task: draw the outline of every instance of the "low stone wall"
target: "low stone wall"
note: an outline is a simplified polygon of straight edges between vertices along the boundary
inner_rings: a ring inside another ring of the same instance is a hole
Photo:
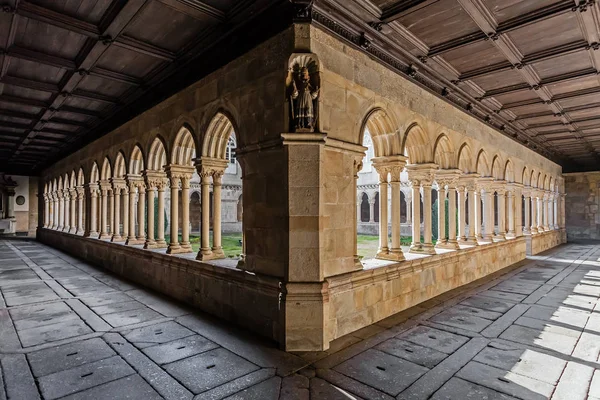
[[[553,230],[530,235],[526,235],[526,243],[527,255],[533,255],[537,254],[566,242],[566,234],[565,230]]]
[[[261,335],[281,342],[281,322],[282,314],[279,309],[280,280],[257,275],[224,265],[225,260],[208,263],[142,249],[138,246],[129,246],[46,229],[38,229],[37,239],[41,242],[52,246],[142,285],[189,304],[201,310],[245,327]]]
[[[327,279],[329,294],[329,319],[327,323],[328,337],[332,340],[367,326],[406,309],[428,300],[445,292],[477,280],[522,260],[526,257],[526,240],[523,237],[450,252],[428,257],[422,257],[341,275]]]

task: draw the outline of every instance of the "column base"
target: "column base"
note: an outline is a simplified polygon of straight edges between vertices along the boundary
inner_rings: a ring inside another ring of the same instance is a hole
[[[476,238],[474,237],[468,237],[464,239],[460,239],[459,244],[467,245],[476,246],[480,245],[479,244]]]
[[[479,240],[483,242],[493,242],[493,236],[491,235],[487,235],[480,237],[480,239]]]
[[[156,241],[151,240],[153,241],[146,240],[144,244],[144,249],[152,249],[159,248],[157,245]]]
[[[508,232],[507,233],[505,237],[508,239],[511,238],[515,238],[516,236],[516,232],[512,231],[510,231]]]
[[[378,259],[393,261],[404,261],[405,259],[404,254],[403,254],[401,249],[391,249],[386,253],[378,253],[376,257]]]
[[[144,242],[146,241],[135,238],[128,238],[125,243],[127,245],[140,245],[146,243]]]
[[[458,250],[460,249],[459,245],[457,241],[452,241],[448,240],[447,242],[440,242],[436,243],[435,248],[444,249],[454,250]]]
[[[182,252],[181,250],[181,246],[177,243],[170,243],[167,248],[166,254],[178,254]]]
[[[237,263],[236,268],[241,270],[245,270],[245,266],[246,264],[245,259],[245,255],[241,253],[240,258]]]
[[[84,231],[82,230],[76,230],[75,233],[77,235],[82,235],[82,236],[84,235]]]
[[[203,261],[205,261],[217,259],[224,258],[224,255],[219,257],[214,254],[210,249],[201,249],[196,258],[196,260]]]
[[[83,236],[85,237],[89,237],[96,238],[98,237],[98,232],[92,231],[88,232],[84,232]]]
[[[146,237],[144,236],[140,236],[136,237],[136,240],[140,241],[143,245],[146,241]]]
[[[155,243],[155,247],[153,248],[167,248],[168,246],[167,242],[163,239],[157,239]]]
[[[101,233],[98,238],[103,240],[106,239],[111,239],[112,236],[110,234],[106,233]]]
[[[412,244],[409,250],[409,253],[416,254],[421,254],[432,255],[436,254],[435,249],[432,244],[422,244],[418,243],[420,244]]]
[[[222,247],[212,247],[212,253],[214,257],[220,259],[225,258],[225,255],[223,250]]]
[[[71,228],[68,231],[68,233],[75,234],[77,233],[77,231],[75,227]]]
[[[124,238],[119,235],[113,235],[111,239],[111,242],[125,242],[125,238]]]

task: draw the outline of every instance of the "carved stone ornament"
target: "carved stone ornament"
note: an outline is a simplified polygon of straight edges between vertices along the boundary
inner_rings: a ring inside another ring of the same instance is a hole
[[[320,88],[319,61],[314,54],[306,53],[308,54],[296,54],[291,57],[286,78],[287,95],[290,105],[290,132],[318,132],[318,100]]]

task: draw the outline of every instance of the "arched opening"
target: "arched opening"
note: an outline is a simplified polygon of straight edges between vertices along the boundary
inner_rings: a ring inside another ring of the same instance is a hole
[[[165,237],[166,226],[165,221],[167,218],[165,207],[165,191],[167,187],[167,178],[164,169],[167,164],[167,156],[163,139],[158,135],[153,141],[148,152],[147,164],[145,174],[146,184],[147,218],[146,216],[147,232],[144,248],[167,248]]]
[[[366,193],[362,193],[360,204],[360,221],[363,222],[369,222],[370,218],[370,206],[368,196]]]
[[[201,205],[200,194],[198,191],[193,191],[190,198],[190,223],[192,236],[198,236],[200,232],[201,228],[201,210],[200,203]],[[191,241],[194,243],[194,240]]]
[[[112,196],[110,208],[111,220],[110,224],[112,228],[112,236],[111,241],[116,242],[120,242],[124,241],[128,235],[128,201],[127,203],[128,195],[127,188],[125,180],[126,168],[125,158],[122,152],[119,151],[116,158],[113,171],[113,175],[111,180],[112,192]]]

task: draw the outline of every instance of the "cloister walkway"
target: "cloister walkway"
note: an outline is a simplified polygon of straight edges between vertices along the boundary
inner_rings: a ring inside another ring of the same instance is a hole
[[[202,314],[37,242],[0,240],[0,400],[11,399],[192,399],[391,399],[395,397],[403,399],[600,399],[600,243],[564,245],[524,261],[490,277],[444,295],[333,342],[328,352],[292,354],[279,351],[270,343],[212,317]]]

